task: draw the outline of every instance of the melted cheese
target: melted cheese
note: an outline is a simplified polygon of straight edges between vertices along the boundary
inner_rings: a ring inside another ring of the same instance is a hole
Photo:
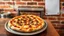
[[[9,24],[9,26],[11,26],[11,29],[13,29],[13,30],[24,31],[24,32],[31,32],[31,31],[35,31],[41,29],[44,26],[44,21],[39,17],[38,16],[34,16],[34,15],[22,15],[22,16],[16,17],[14,18],[14,20],[13,19],[11,21],[13,20],[14,21],[15,20],[16,22],[13,22],[12,24],[10,22],[8,24]],[[19,23],[22,24],[22,26],[17,23],[19,18],[21,22]],[[33,21],[32,23],[29,24],[29,19],[32,19],[30,22]],[[28,20],[26,21],[26,26],[24,20]],[[22,16],[24,17],[25,16],[26,18],[22,18]],[[38,23],[35,20],[37,20],[38,21]],[[34,24],[37,24],[37,25],[34,25]],[[29,18],[26,17],[28,16]],[[15,28],[14,25],[16,26]],[[21,19],[23,19],[22,21]],[[12,24],[14,24],[13,26]],[[19,26],[20,28],[18,28]],[[30,17],[33,16],[33,17]],[[35,18],[35,19],[34,18]],[[12,26],[11,25],[12,25]],[[30,26],[31,25],[31,26]]]
[[[20,30],[21,29],[13,26],[11,26],[11,28],[16,30]]]

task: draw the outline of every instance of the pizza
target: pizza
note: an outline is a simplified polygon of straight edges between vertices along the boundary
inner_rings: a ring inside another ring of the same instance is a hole
[[[8,25],[11,29],[22,32],[31,32],[39,30],[43,28],[45,24],[43,19],[38,16],[32,15],[19,15],[21,16],[17,16],[11,19],[8,23]]]

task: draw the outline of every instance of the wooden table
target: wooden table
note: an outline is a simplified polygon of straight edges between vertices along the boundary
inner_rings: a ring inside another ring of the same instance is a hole
[[[47,24],[48,24],[48,28],[43,32],[39,34],[35,35],[32,36],[60,36],[53,26],[51,22],[48,20],[46,20]],[[17,35],[7,32],[4,27],[5,23],[11,19],[7,18],[0,18],[0,36],[19,36],[21,35]]]

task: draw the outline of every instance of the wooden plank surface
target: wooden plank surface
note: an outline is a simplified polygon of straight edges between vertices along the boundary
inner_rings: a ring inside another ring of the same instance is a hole
[[[48,25],[47,29],[43,32],[39,34],[35,35],[32,36],[60,36],[53,26],[51,22],[48,20],[46,20],[46,21]],[[10,20],[9,18],[5,18],[1,19],[0,17],[0,36],[19,36],[21,35],[17,35],[7,32],[4,27],[5,23]]]

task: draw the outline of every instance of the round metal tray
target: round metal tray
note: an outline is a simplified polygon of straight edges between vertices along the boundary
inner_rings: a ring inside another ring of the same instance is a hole
[[[22,35],[34,35],[42,32],[46,30],[47,26],[46,20],[45,22],[45,26],[40,30],[30,33],[24,33],[16,31],[13,30],[9,28],[7,23],[5,23],[5,29],[9,32],[13,34]]]

